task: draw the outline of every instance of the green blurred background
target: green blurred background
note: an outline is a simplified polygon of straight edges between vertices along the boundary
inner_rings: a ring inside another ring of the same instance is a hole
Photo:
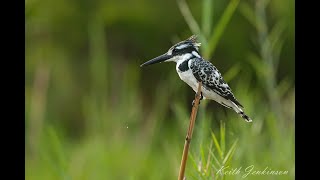
[[[140,180],[145,179],[177,179],[184,141],[188,126],[192,100],[195,93],[176,74],[174,63],[163,63],[140,69],[140,64],[167,51],[172,45],[187,38],[193,34],[197,34],[202,45],[200,52],[218,68],[238,99],[243,104],[248,115],[254,120],[248,124],[232,111],[214,102],[202,101],[200,105],[193,136],[186,172],[187,179],[242,179],[246,167],[253,165],[255,170],[267,169],[288,171],[288,175],[249,175],[245,179],[294,179],[295,168],[294,135],[295,81],[294,72],[295,61],[294,0],[200,0],[157,1],[153,0],[104,0],[25,0],[26,51],[25,86],[26,108],[25,112],[26,134],[26,179],[73,179],[77,180],[94,179]],[[227,165],[233,168],[242,168],[240,175],[220,175],[217,171],[222,167]]]

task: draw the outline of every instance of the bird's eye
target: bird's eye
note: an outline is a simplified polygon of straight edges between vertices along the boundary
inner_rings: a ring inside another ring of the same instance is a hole
[[[178,50],[175,48],[171,48],[173,49],[169,49],[168,54],[177,54]]]

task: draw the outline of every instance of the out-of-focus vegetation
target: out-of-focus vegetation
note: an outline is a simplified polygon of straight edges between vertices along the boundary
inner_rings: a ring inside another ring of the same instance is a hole
[[[25,96],[26,100],[26,179],[132,179],[173,179],[177,178],[194,93],[191,88],[181,81],[176,73],[174,63],[164,63],[142,68],[138,67],[142,63],[165,52],[171,45],[196,33],[202,45],[201,50],[202,55],[213,63],[221,72],[239,101],[243,104],[248,115],[253,119],[253,123],[247,123],[231,110],[211,101],[201,101],[191,144],[191,148],[186,170],[186,179],[244,179],[245,168],[253,165],[255,170],[289,171],[287,175],[247,175],[245,179],[294,179],[295,168],[294,149],[295,116],[294,41],[294,0],[232,0],[228,1],[216,0],[189,1],[181,0],[146,1],[142,0],[131,1],[45,0],[26,0],[26,70]],[[217,173],[223,167],[240,168],[240,174],[224,175]]]

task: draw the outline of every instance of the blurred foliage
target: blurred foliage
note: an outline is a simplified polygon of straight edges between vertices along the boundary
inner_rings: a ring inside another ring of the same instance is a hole
[[[273,170],[288,170],[288,175],[277,176],[265,175],[245,177],[248,179],[294,179],[295,167],[294,151],[295,63],[294,1],[290,0],[277,1],[273,0],[232,0],[228,1],[214,0],[190,1],[183,0],[171,1],[123,0],[119,1],[55,0],[25,0],[26,51],[25,86],[26,108],[25,114],[26,128],[26,179],[173,179],[177,178],[194,92],[177,77],[174,63],[164,63],[141,69],[140,64],[168,50],[171,45],[194,34],[198,35],[202,44],[201,53],[219,69],[248,114],[254,120],[251,124],[244,121],[235,113],[212,101],[201,101],[191,144],[191,152],[187,164],[186,179],[215,179],[217,170],[225,163],[235,168],[242,167],[242,171],[252,164],[259,171],[267,167]],[[244,179],[239,175],[224,175],[222,179]]]

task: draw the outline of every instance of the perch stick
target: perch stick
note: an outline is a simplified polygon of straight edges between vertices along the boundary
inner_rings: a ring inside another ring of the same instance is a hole
[[[178,175],[178,180],[184,180],[184,176],[186,164],[188,153],[192,136],[194,125],[197,113],[200,100],[201,96],[201,90],[202,82],[199,82],[198,88],[193,105],[191,114],[190,119],[189,126],[186,137],[184,146],[182,158],[180,166],[179,177]]]

